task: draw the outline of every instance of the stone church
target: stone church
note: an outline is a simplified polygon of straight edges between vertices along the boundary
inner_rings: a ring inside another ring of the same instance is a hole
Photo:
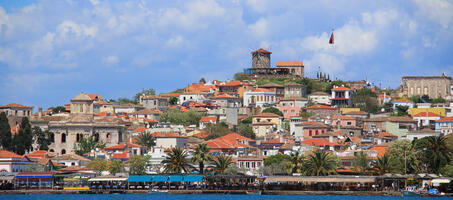
[[[451,87],[452,79],[443,72],[442,76],[406,76],[402,77],[401,85],[400,90],[400,97],[411,97],[417,95],[427,95],[431,98],[440,98],[449,99],[451,96]]]
[[[107,146],[112,146],[122,142],[123,134],[125,131],[125,127],[116,116],[94,116],[93,107],[93,102],[88,95],[81,93],[71,99],[69,115],[65,115],[57,114],[53,116],[42,116],[40,115],[32,119],[32,126],[39,126],[44,130],[48,130],[54,133],[54,142],[49,147],[49,151],[54,152],[58,155],[63,155],[69,153],[74,153],[76,147],[76,143],[80,141],[83,137],[87,137],[94,136],[99,143],[103,143]]]

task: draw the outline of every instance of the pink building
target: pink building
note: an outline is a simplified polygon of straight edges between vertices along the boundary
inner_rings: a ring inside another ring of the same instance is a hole
[[[340,121],[338,121],[338,115],[334,115],[333,117],[332,115],[331,125],[334,127],[336,127],[339,122],[341,127],[356,126],[356,118],[352,117],[353,116],[348,116],[340,115]]]

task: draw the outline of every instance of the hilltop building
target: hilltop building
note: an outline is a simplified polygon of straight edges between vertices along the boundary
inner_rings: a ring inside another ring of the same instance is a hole
[[[244,70],[244,73],[252,76],[256,78],[274,77],[297,78],[304,78],[304,66],[302,61],[277,61],[276,68],[271,68],[271,54],[273,53],[264,49],[260,48],[258,50],[251,52],[252,56],[252,68],[248,68]]]
[[[411,97],[417,95],[427,95],[431,98],[442,98],[446,99],[451,96],[452,91],[451,86],[452,79],[443,72],[442,76],[406,76],[402,77],[400,93],[400,97]]]

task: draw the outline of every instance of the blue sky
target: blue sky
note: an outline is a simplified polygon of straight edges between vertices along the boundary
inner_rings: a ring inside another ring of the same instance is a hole
[[[453,2],[449,0],[402,0],[398,1],[336,0],[303,1],[299,0],[233,0],[229,1],[203,0],[160,1],[44,0],[28,0],[24,1],[0,0],[0,105],[12,102],[45,108],[66,103],[79,92],[97,93],[106,98],[130,97],[143,88],[153,88],[160,92],[168,92],[197,81],[202,77],[208,80],[220,80],[231,79],[233,74],[251,66],[251,51],[261,47],[272,51],[272,66],[278,60],[304,60],[306,76],[313,77],[319,67],[333,77],[346,80],[362,80],[366,78],[378,85],[395,88],[399,86],[401,75],[439,75],[443,72],[453,76]],[[331,29],[335,29],[335,46],[329,46],[328,41]]]

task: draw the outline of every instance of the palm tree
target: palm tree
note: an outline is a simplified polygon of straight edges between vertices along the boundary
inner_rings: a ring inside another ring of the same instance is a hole
[[[305,166],[305,174],[309,176],[324,176],[335,173],[337,172],[335,170],[339,164],[336,158],[330,154],[323,151],[318,151],[311,155],[310,155]]]
[[[191,161],[194,163],[198,163],[199,165],[199,170],[200,174],[203,174],[204,172],[204,168],[205,164],[206,164],[212,160],[212,158],[210,154],[209,153],[209,148],[206,143],[201,143],[197,145],[196,146],[193,153]]]
[[[118,159],[115,159],[111,161],[108,165],[108,169],[111,174],[114,175],[117,173],[121,173],[125,171],[124,164],[122,161]]]
[[[182,149],[178,147],[172,149],[170,153],[168,153],[164,160],[162,162],[164,165],[164,172],[169,173],[182,173],[180,172],[188,173],[190,168],[189,162],[187,158],[188,156],[187,152]]]
[[[232,157],[223,155],[219,155],[221,156],[217,156],[215,160],[214,158],[214,171],[215,171],[221,174],[232,164]]]
[[[390,157],[386,152],[383,156],[379,157],[374,165],[375,170],[377,171],[379,175],[384,175],[382,174],[389,173],[391,171],[390,158]]]
[[[421,146],[418,148],[423,151],[424,157],[425,162],[427,163],[429,167],[434,173],[438,174],[441,167],[446,165],[447,164],[451,161],[450,152],[447,146],[446,138],[445,137],[435,136],[431,136],[429,137],[423,138],[419,141],[417,146]]]
[[[357,172],[361,174],[365,174],[368,172],[366,172],[369,168],[370,159],[368,158],[366,153],[363,151],[361,151],[354,155],[353,164],[354,167]]]
[[[151,149],[154,145],[155,147],[155,137],[150,133],[141,133],[141,134],[137,136],[136,140],[136,144],[138,144],[147,147],[149,149]]]
[[[304,161],[304,156],[298,151],[291,153],[290,158],[287,164],[288,164],[288,168],[290,173],[301,173]]]

